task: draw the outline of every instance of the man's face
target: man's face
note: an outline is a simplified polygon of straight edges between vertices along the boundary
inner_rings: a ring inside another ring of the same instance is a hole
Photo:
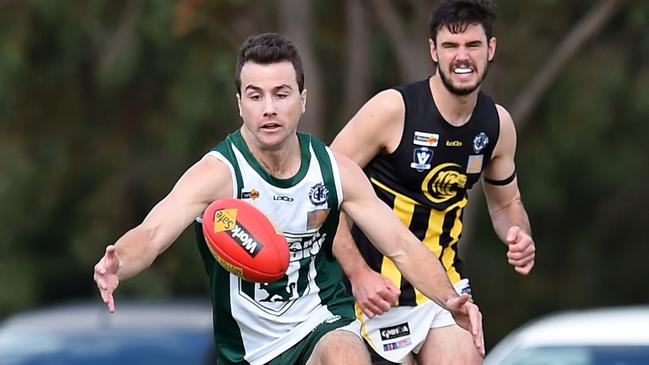
[[[306,89],[299,93],[295,70],[291,62],[285,61],[264,65],[248,62],[243,65],[240,75],[241,81],[241,89],[237,95],[238,106],[243,125],[257,146],[266,149],[273,149],[280,148],[290,137],[296,133],[298,122],[305,110],[306,96]]]
[[[456,95],[467,95],[479,88],[487,73],[489,64],[495,55],[496,41],[495,37],[488,40],[481,24],[470,24],[464,32],[452,34],[446,26],[440,29],[437,34],[436,42],[430,41],[430,50],[432,59],[437,63],[438,71],[443,83],[450,92]]]

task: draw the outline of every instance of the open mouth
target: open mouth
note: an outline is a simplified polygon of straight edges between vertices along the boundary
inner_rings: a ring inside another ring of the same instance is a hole
[[[468,74],[473,73],[473,69],[468,67],[457,67],[453,69],[453,71],[455,74],[464,75]]]
[[[259,128],[266,131],[273,131],[279,129],[281,126],[281,124],[277,123],[265,123]]]

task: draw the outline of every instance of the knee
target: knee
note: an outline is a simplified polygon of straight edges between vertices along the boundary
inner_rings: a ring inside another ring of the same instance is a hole
[[[319,340],[306,365],[317,365],[350,364],[368,365],[371,363],[368,351],[362,339],[350,332],[343,330],[333,331],[328,333]]]

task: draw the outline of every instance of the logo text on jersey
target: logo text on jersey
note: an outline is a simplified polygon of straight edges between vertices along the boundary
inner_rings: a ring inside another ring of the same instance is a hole
[[[431,162],[433,154],[433,150],[427,147],[418,147],[413,150],[413,160],[410,165],[410,167],[420,172],[431,169]]]
[[[273,197],[274,202],[275,201],[280,201],[289,202],[293,202],[294,200],[295,199],[289,196],[275,195]]]
[[[315,233],[308,235],[293,235],[289,233],[284,233],[288,243],[290,255],[289,261],[292,262],[315,256],[319,253],[328,234],[317,231]]]
[[[327,187],[322,183],[318,183],[311,187],[309,194],[309,199],[313,205],[320,205],[324,204],[327,200],[329,195],[329,191]]]
[[[421,146],[434,147],[438,145],[439,138],[439,134],[435,133],[430,133],[418,131],[415,131],[414,134],[413,144]]]
[[[448,147],[461,147],[463,144],[463,142],[459,140],[454,140],[450,141],[446,141],[445,144]]]

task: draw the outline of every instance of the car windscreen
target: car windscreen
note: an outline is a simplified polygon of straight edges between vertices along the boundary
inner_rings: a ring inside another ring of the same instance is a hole
[[[146,365],[205,364],[213,354],[213,340],[208,332],[183,330],[118,330],[112,329],[104,331],[95,331],[91,333],[6,333],[0,336],[0,363],[4,365],[57,365],[61,364],[72,365],[112,365],[116,364],[127,365],[133,364]]]
[[[524,348],[518,349],[509,354],[499,365],[645,365],[649,364],[649,346],[549,346],[547,347],[540,347]]]

